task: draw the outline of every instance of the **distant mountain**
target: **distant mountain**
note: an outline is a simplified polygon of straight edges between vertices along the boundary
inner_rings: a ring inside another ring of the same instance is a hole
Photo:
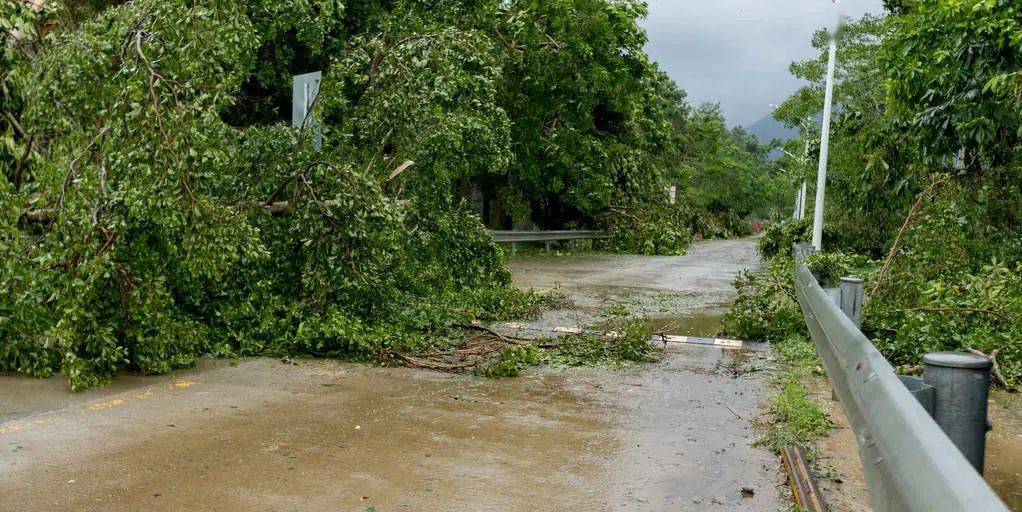
[[[798,136],[798,130],[785,127],[784,124],[774,119],[771,115],[767,115],[750,126],[746,127],[746,131],[756,136],[761,144],[767,144],[776,138],[785,141],[794,138]]]

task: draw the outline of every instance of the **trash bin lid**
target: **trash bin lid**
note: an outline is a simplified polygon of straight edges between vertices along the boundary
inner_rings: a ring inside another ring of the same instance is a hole
[[[942,367],[970,369],[981,369],[991,367],[991,361],[986,357],[970,353],[956,352],[936,352],[928,354],[923,357],[924,364]]]

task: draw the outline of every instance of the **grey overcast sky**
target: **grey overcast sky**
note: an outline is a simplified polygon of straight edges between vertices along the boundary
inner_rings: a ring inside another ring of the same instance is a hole
[[[705,102],[719,102],[730,126],[738,124],[749,126],[770,113],[769,104],[778,104],[801,85],[787,72],[790,61],[810,58],[815,53],[809,41],[815,30],[833,25],[839,13],[856,19],[868,13],[882,13],[882,0],[843,0],[835,6],[830,0],[648,0],[650,13],[644,24],[649,34],[648,53],[688,93],[690,102],[695,105]]]

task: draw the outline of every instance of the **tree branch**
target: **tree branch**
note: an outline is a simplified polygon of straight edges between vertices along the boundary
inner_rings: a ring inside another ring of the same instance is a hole
[[[883,266],[875,284],[869,295],[874,297],[881,288],[899,249],[904,234],[915,218],[924,201],[934,190],[939,185],[947,181],[949,177],[943,177],[936,180],[926,189],[921,193],[909,211],[903,223],[898,232],[896,237],[886,258]]]
[[[999,365],[996,360],[996,356],[999,354],[1000,348],[994,350],[988,355],[978,350],[971,348],[967,349],[970,353],[984,357],[990,360],[992,367],[992,373],[997,381],[1005,388],[1010,388],[1008,382],[1001,371]]]
[[[18,162],[15,170],[13,183],[15,191],[16,192],[20,191],[24,166],[33,148],[35,140],[35,135],[33,134],[29,139],[24,152]]]
[[[57,219],[61,212],[63,200],[66,195],[68,189],[73,180],[77,163],[86,153],[88,153],[95,144],[97,140],[108,132],[109,126],[104,126],[90,141],[80,154],[72,160],[55,202],[51,218],[49,219],[51,223]]]

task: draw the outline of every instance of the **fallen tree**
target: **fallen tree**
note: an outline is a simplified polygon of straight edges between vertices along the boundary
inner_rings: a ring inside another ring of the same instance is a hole
[[[542,300],[512,287],[500,256],[480,222],[449,198],[410,205],[384,190],[388,183],[351,164],[358,159],[342,149],[313,150],[308,132],[283,126],[236,128],[222,121],[251,72],[259,40],[243,3],[228,0],[208,3],[143,0],[105,10],[97,17],[40,42],[38,56],[20,70],[35,77],[22,92],[26,98],[19,125],[35,137],[31,161],[16,184],[6,172],[0,182],[0,240],[0,368],[41,376],[60,370],[75,390],[102,384],[123,366],[149,374],[189,365],[200,355],[285,355],[303,352],[360,359],[376,358],[380,352],[419,352],[458,341],[460,333],[451,323],[532,313]]]
[[[463,198],[480,191],[489,203],[488,220],[498,225],[530,219],[547,226],[603,225],[607,206],[662,204],[666,185],[686,186],[702,166],[713,171],[702,182],[772,175],[767,165],[740,131],[728,131],[718,111],[691,111],[681,90],[642,53],[644,4],[634,0],[480,0],[375,2],[243,0],[88,0],[50,3],[39,11],[22,2],[0,4],[4,42],[0,49],[0,319],[0,370],[46,375],[60,370],[76,390],[102,383],[123,367],[154,374],[190,364],[200,355],[321,354],[363,359],[379,358],[382,352],[429,353],[458,344],[462,333],[451,324],[528,314],[544,300],[513,288],[497,247]],[[624,237],[614,250],[679,253],[691,237],[676,215],[651,214],[637,236]],[[310,130],[282,125],[291,102],[291,75],[315,70],[325,72],[313,109],[323,137],[322,151],[313,150]],[[751,194],[747,211],[732,213],[717,192],[691,196],[728,214],[708,232],[731,233],[732,220],[764,206],[765,194]],[[15,27],[22,36],[8,45]]]

